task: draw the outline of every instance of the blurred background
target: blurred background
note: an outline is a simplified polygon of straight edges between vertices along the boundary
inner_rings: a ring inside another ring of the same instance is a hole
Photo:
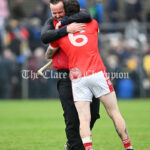
[[[118,97],[122,99],[141,98],[150,98],[150,20],[150,0],[145,1],[143,0],[104,0],[106,1],[98,0],[79,0],[81,8],[85,8],[89,10],[92,16],[98,21],[101,33],[99,36],[99,49],[103,60],[106,66]],[[56,88],[57,79],[51,78],[46,79],[37,76],[36,71],[46,63],[44,56],[47,46],[42,44],[40,40],[40,30],[47,18],[51,16],[49,8],[48,0],[0,0],[0,99],[4,100],[9,99],[25,99],[30,98],[34,99],[47,98],[58,98],[58,94]],[[55,70],[52,71],[55,75]]]

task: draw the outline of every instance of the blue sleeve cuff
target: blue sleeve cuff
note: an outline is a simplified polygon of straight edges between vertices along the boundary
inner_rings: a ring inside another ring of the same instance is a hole
[[[68,25],[69,23],[69,21],[68,16],[64,16],[62,20],[61,21],[61,25]]]

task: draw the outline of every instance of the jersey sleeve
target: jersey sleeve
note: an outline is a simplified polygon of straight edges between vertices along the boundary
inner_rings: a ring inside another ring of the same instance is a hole
[[[55,49],[59,47],[59,45],[57,41],[53,42],[52,41],[49,45],[50,49]]]

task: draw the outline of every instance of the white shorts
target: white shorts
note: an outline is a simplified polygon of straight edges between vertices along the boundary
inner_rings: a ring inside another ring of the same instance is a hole
[[[87,76],[72,80],[72,88],[74,101],[90,101],[91,103],[93,95],[97,98],[98,98],[113,91],[114,91],[112,84],[106,72],[100,71],[100,72]]]

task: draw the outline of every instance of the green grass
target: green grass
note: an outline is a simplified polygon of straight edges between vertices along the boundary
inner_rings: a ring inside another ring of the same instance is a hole
[[[64,129],[65,128],[64,121],[62,115],[62,110],[61,105],[59,101],[44,101],[0,101],[0,150],[64,150],[64,144],[66,140]],[[146,100],[135,100],[131,101],[119,101],[119,105],[121,112],[124,117],[126,121],[130,137],[132,141],[132,145],[134,146],[135,150],[150,150],[150,101]],[[95,150],[123,150],[123,147],[121,143],[119,138],[116,133],[112,121],[108,117],[105,111],[103,106],[101,106],[101,118],[97,121],[93,130],[93,141]]]

